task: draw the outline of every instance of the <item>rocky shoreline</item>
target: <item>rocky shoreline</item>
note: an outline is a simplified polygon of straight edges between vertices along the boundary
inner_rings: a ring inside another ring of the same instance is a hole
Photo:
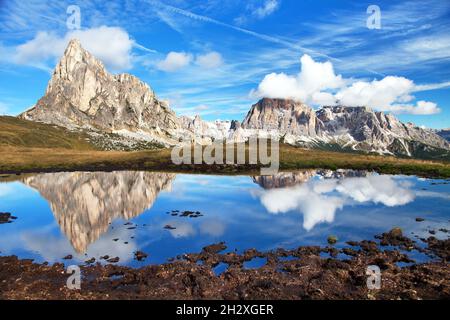
[[[305,246],[290,250],[281,249],[265,252],[250,249],[241,254],[227,251],[224,243],[214,244],[206,247],[199,253],[185,255],[165,264],[133,268],[109,264],[103,265],[99,263],[81,266],[81,290],[71,290],[66,287],[67,274],[63,263],[47,264],[37,264],[30,260],[21,260],[14,256],[0,257],[0,299],[223,299],[281,299],[285,300],[324,299],[450,299],[450,239],[440,240],[433,236],[422,240],[427,246],[419,246],[417,242],[403,235],[399,227],[377,236],[375,241],[348,242],[344,248]],[[377,265],[381,271],[381,289],[368,290],[366,269],[370,265]],[[430,262],[417,263],[408,256],[413,249],[430,256]],[[249,268],[244,264],[256,258],[264,259],[265,264],[258,268]],[[220,274],[215,269],[225,266]]]

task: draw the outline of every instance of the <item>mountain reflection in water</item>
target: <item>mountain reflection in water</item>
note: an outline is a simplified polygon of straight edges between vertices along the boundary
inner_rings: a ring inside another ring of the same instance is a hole
[[[166,190],[170,191],[172,181],[175,177],[175,174],[142,172],[77,172],[73,173],[49,173],[37,175],[24,179],[25,184],[39,191],[42,196],[50,203],[51,209],[60,227],[78,253],[85,252],[89,244],[95,242],[102,234],[106,232],[110,223],[117,218],[132,219],[151,207],[156,199],[160,191]]]
[[[368,239],[397,225],[416,235],[427,236],[427,226],[436,226],[436,237],[440,237],[439,228],[449,228],[448,206],[450,199],[448,185],[443,181],[404,176],[384,175],[363,171],[341,170],[306,170],[294,172],[282,172],[273,176],[216,176],[125,171],[121,172],[94,172],[48,173],[19,178],[21,182],[0,183],[0,211],[10,211],[19,218],[13,223],[1,226],[0,247],[1,254],[13,254],[42,261],[59,261],[67,254],[73,255],[75,261],[86,261],[86,255],[98,259],[104,255],[120,257],[120,263],[134,266],[140,263],[133,260],[133,253],[138,249],[150,254],[144,263],[160,263],[183,253],[198,252],[202,247],[216,242],[225,241],[231,250],[254,248],[265,250],[281,247],[326,244],[327,235],[334,234],[342,241]],[[195,217],[182,215],[182,211],[201,212]],[[423,216],[427,222],[422,224],[415,221],[416,216]]]

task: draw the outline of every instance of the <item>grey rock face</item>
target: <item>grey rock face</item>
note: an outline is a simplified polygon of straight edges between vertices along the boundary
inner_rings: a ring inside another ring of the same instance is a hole
[[[429,147],[450,150],[450,144],[432,130],[420,128],[410,123],[404,124],[391,114],[385,114],[381,112],[376,112],[366,107],[346,107],[342,106],[324,107],[315,112],[309,107],[301,103],[290,100],[274,99],[266,99],[261,100],[251,108],[243,122],[242,127],[248,130],[259,130],[258,135],[262,130],[279,132],[279,137],[289,135],[289,143],[307,146],[332,143],[356,150],[406,155],[413,155],[418,143]]]
[[[184,136],[191,137],[191,141],[196,143],[203,144],[208,144],[215,141],[222,141],[227,139],[231,131],[232,123],[231,121],[222,121],[218,120],[210,122],[202,120],[200,116],[196,114],[195,118],[184,116],[179,117],[180,124],[185,133]]]
[[[306,105],[292,100],[272,99],[264,98],[254,105],[253,105],[242,123],[242,128],[247,129],[278,130],[281,134],[306,135],[312,137],[317,136],[317,118],[314,111]]]
[[[88,52],[82,48],[78,40],[72,40],[55,69],[44,96],[39,100],[33,108],[23,113],[20,117],[25,119],[60,125],[70,128],[86,128],[109,132],[114,132],[122,130],[146,134],[158,140],[171,141],[171,136],[179,127],[178,119],[166,103],[158,100],[151,88],[134,76],[127,74],[112,75],[108,73],[102,63]]]

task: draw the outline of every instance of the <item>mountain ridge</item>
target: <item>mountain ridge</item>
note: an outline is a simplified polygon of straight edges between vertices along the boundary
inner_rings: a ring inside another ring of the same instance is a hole
[[[386,154],[409,157],[426,157],[428,153],[434,158],[450,158],[450,144],[433,130],[423,129],[408,123],[404,124],[391,114],[374,111],[367,107],[325,106],[316,110],[301,102],[288,99],[278,99],[264,98],[252,105],[242,122],[236,120],[208,122],[202,120],[199,115],[192,118],[184,116],[177,117],[166,102],[159,100],[153,90],[146,84],[133,75],[125,74],[112,75],[107,72],[102,62],[83,49],[79,41],[74,39],[70,41],[61,59],[55,68],[44,95],[32,108],[19,115],[19,118],[58,125],[73,130],[86,130],[93,140],[101,140],[106,149],[128,149],[124,145],[139,148],[148,146],[135,141],[145,141],[167,147],[185,143],[209,144],[216,141],[246,142],[250,137],[273,138],[285,143],[301,147]]]

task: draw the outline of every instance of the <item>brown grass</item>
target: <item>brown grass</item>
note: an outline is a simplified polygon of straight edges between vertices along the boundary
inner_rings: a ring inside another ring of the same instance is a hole
[[[80,150],[58,148],[28,148],[22,147],[0,146],[0,173],[13,173],[84,170],[89,171],[116,170],[150,170],[161,171],[211,173],[225,174],[258,172],[259,167],[246,165],[233,166],[217,165],[187,165],[177,166],[171,162],[169,149],[150,151],[122,152],[116,151]],[[283,145],[280,149],[280,169],[284,171],[302,169],[346,169],[371,170],[383,173],[398,173],[447,178],[450,178],[450,164],[442,162],[408,159],[400,159],[393,157],[353,154],[304,149]]]

